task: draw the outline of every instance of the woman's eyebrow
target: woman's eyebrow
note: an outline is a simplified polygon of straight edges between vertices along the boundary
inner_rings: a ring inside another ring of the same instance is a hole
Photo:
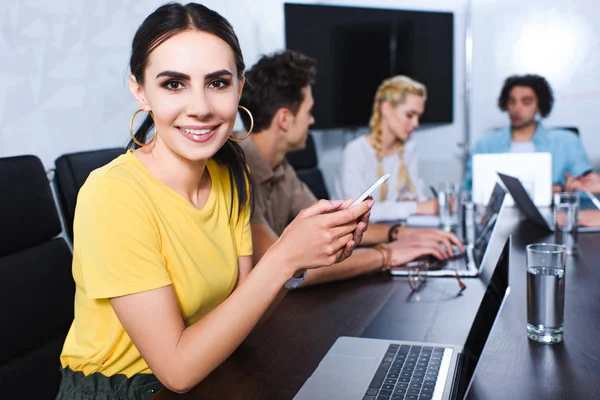
[[[156,77],[157,78],[164,76],[167,76],[172,78],[176,78],[184,80],[190,80],[190,76],[186,74],[180,72],[167,70],[167,71],[160,72]]]
[[[228,70],[224,69],[217,71],[205,75],[205,79],[211,79],[222,76],[226,75],[227,76],[233,76],[233,73]]]

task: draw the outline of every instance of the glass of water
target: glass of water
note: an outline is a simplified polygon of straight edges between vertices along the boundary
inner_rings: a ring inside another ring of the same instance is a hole
[[[578,233],[578,225],[580,202],[580,196],[578,192],[562,192],[554,194],[554,214],[555,234],[557,243],[566,245],[567,254],[572,254],[577,251]]]
[[[474,203],[470,192],[461,192],[459,196],[459,204],[457,210],[457,217],[460,236],[459,236],[462,241],[467,244],[473,244],[475,240],[476,228],[476,207]]]
[[[456,184],[445,184],[443,183],[438,186],[437,195],[439,211],[440,225],[441,228],[448,231],[452,230],[453,225],[457,224],[456,215],[457,198],[459,194],[459,186]]]
[[[528,338],[534,341],[548,344],[563,342],[564,316],[566,246],[558,244],[529,244],[526,249],[527,277],[527,332]]]

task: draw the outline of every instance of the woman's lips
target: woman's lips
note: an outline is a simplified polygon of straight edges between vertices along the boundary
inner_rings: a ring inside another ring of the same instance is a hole
[[[218,129],[219,125],[209,127],[177,127],[178,131],[185,137],[191,141],[195,143],[205,143],[211,140],[215,135]]]

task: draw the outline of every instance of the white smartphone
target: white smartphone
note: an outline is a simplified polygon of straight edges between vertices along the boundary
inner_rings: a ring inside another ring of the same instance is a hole
[[[360,203],[366,199],[370,194],[382,184],[386,182],[391,176],[389,173],[384,175],[380,178],[374,183],[353,202],[349,207],[349,208],[354,206]]]

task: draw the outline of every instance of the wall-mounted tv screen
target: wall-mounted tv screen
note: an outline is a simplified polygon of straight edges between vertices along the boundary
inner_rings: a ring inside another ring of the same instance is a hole
[[[367,126],[371,114],[374,95],[379,84],[386,78],[400,74],[409,76],[425,84],[429,93],[421,123],[451,123],[453,119],[453,14],[449,12],[434,12],[297,4],[285,3],[285,24],[286,48],[300,51],[318,61],[318,70],[316,83],[313,87],[315,102],[313,109],[315,120],[314,129],[355,128]]]

